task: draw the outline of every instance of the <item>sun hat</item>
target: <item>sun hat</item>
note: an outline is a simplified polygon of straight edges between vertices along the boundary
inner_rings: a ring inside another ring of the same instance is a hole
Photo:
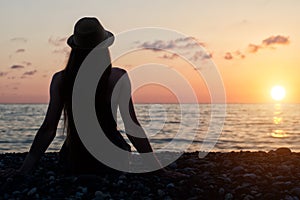
[[[84,17],[77,21],[77,22],[74,27],[74,33],[68,38],[67,43],[71,48],[88,49],[95,48],[96,46],[102,48],[106,48],[112,45],[114,41],[114,35],[110,32],[104,29],[100,22],[99,22],[97,18],[93,17]]]

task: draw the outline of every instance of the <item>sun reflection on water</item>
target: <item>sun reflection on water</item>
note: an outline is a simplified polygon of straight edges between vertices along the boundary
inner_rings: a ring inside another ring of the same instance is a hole
[[[276,124],[280,124],[282,120],[282,117],[278,117],[274,116],[273,119],[273,123]]]
[[[272,137],[280,138],[284,138],[288,136],[283,130],[273,130],[272,134],[271,132]]]
[[[281,104],[280,105],[279,103],[274,105],[273,120],[273,129],[271,133],[271,136],[277,138],[283,138],[288,137],[287,133],[282,129],[283,121],[282,115],[282,111]]]

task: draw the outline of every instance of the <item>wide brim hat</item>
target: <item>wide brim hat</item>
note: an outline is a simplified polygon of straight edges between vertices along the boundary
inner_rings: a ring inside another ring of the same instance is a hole
[[[75,24],[74,29],[74,33],[68,38],[67,43],[72,49],[78,48],[79,49],[92,49],[96,47],[99,48],[106,48],[112,45],[114,41],[114,36],[111,32],[104,29],[104,28],[98,20],[97,18],[91,17],[85,17],[83,18],[82,18]]]

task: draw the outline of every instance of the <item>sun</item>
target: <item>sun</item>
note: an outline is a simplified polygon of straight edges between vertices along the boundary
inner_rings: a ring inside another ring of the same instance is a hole
[[[285,88],[279,85],[275,85],[277,86],[272,87],[271,91],[271,95],[274,100],[279,101],[284,99],[286,94]]]

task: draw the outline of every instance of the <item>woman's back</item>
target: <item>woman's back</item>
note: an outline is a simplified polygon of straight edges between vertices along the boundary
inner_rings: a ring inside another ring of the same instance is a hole
[[[97,87],[97,91],[95,97],[95,108],[99,123],[102,129],[110,141],[119,147],[126,151],[130,151],[130,146],[124,139],[120,133],[117,129],[116,117],[117,113],[117,109],[119,104],[122,97],[121,93],[123,83],[117,85],[118,81],[124,81],[127,79],[121,79],[122,75],[126,75],[126,71],[122,69],[118,68],[112,68],[105,85],[105,88]],[[63,163],[74,172],[87,171],[93,172],[97,169],[105,170],[105,167],[89,153],[81,141],[76,129],[73,118],[71,114],[72,112],[70,107],[67,111],[68,115],[68,132],[66,140],[61,150],[61,156],[65,162]],[[117,98],[112,98],[113,93]],[[63,74],[63,72],[58,72]]]

